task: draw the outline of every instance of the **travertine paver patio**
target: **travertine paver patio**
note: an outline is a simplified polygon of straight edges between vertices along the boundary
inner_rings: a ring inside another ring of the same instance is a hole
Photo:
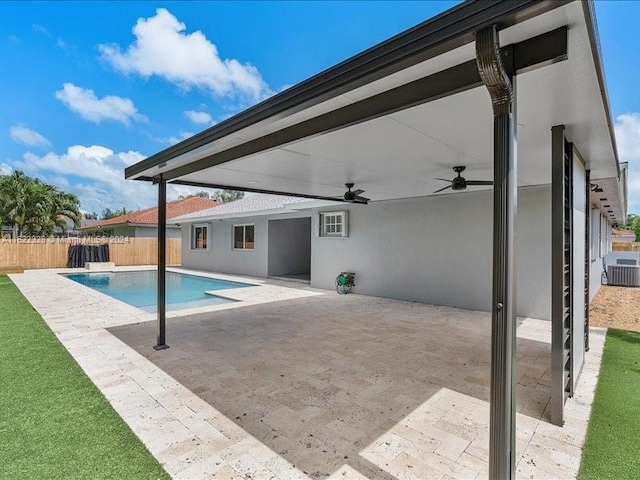
[[[214,311],[171,320],[166,327],[170,349],[158,352],[151,349],[156,327],[148,315],[99,294],[85,295],[87,289],[49,272],[31,272],[11,277],[129,425],[175,478],[486,478],[488,453],[489,315],[485,313],[353,295],[346,296],[267,284],[261,286],[263,302],[270,299],[269,291],[281,301],[244,306],[243,302]],[[577,471],[605,335],[599,328],[592,331],[591,347],[576,396],[568,402],[565,428],[548,424],[550,331],[548,322],[524,318],[518,328],[518,475],[523,478],[573,478]]]

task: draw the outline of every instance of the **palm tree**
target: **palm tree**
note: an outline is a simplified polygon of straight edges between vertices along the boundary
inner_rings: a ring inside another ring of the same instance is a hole
[[[27,188],[30,178],[20,171],[16,171],[9,175],[0,177],[0,217],[2,217],[3,223],[13,226],[13,236],[14,238],[21,234],[21,230],[25,223],[27,203]]]
[[[0,177],[0,218],[6,223],[14,226],[14,237],[27,233],[33,235],[49,236],[53,234],[56,227],[60,228],[64,233],[67,229],[67,220],[71,220],[76,226],[81,218],[77,196],[62,191],[54,186],[46,184],[37,179],[26,176],[23,172],[17,171],[10,175]]]

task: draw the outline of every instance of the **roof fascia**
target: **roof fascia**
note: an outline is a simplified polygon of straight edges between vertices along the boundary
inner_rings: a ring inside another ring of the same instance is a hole
[[[581,0],[582,5],[586,21],[587,30],[592,54],[593,57],[602,100],[605,110],[610,137],[612,142],[618,177],[619,178],[621,173],[619,157],[615,138],[615,134],[610,105],[608,97],[600,44],[597,27],[597,22],[595,12],[595,4],[593,0]],[[626,218],[626,211],[624,215]]]

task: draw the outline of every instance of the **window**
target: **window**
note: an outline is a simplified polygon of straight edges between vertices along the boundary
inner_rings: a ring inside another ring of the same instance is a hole
[[[327,237],[346,237],[347,236],[347,222],[346,224],[347,214],[346,210],[339,212],[328,212],[320,213],[320,236]]]
[[[192,242],[191,249],[208,249],[208,225],[204,224],[197,224],[192,226]]]
[[[600,215],[600,222],[601,226],[600,231],[600,257],[604,257],[608,253],[607,249],[608,241],[608,223],[607,219],[604,215]]]
[[[236,250],[254,250],[254,244],[255,226],[252,224],[245,225],[233,225],[234,233],[234,239],[233,248]]]

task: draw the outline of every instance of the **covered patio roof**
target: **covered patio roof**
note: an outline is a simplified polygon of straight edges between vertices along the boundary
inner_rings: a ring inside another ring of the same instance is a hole
[[[568,138],[577,146],[591,173],[591,180],[603,189],[612,223],[624,222],[625,206],[618,183],[619,167],[591,2],[560,2],[546,1],[467,2],[411,29],[178,144],[126,169],[126,178],[146,180],[162,177],[167,182],[327,198],[342,197],[345,182],[353,182],[373,201],[431,195],[444,184],[435,177],[453,178],[452,166],[465,165],[468,178],[491,179],[493,163],[491,104],[476,68],[473,32],[490,24],[498,25],[507,70],[517,74],[518,186],[551,184],[551,125],[565,125]]]
[[[446,184],[437,178],[454,178],[453,167],[466,166],[465,177],[476,180],[493,180],[489,187],[470,186],[493,189],[493,278],[491,351],[490,478],[503,479],[515,477],[515,370],[516,366],[515,265],[515,226],[518,186],[552,185],[553,299],[552,335],[552,384],[555,418],[561,424],[568,375],[564,365],[564,285],[573,285],[563,275],[572,268],[564,253],[573,251],[571,228],[573,176],[564,164],[575,155],[585,163],[585,176],[593,183],[591,200],[601,203],[612,223],[624,223],[626,206],[601,61],[592,1],[527,0],[492,2],[470,0],[283,92],[230,119],[126,169],[125,178],[158,182],[159,204],[164,206],[167,183],[225,188],[326,199],[342,199],[346,183],[354,183],[372,202],[433,195]],[[165,211],[159,208],[158,331],[156,349],[165,349]],[[577,207],[588,209],[592,202]]]

